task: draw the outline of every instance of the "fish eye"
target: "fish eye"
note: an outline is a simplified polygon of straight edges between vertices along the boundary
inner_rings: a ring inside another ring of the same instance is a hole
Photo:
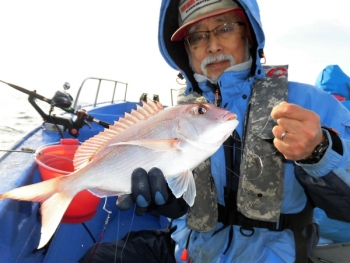
[[[198,113],[201,114],[201,115],[206,113],[206,109],[203,107],[199,107],[198,109]]]
[[[195,115],[202,115],[206,114],[207,110],[205,107],[201,106],[196,106],[198,107],[194,107],[193,110]]]

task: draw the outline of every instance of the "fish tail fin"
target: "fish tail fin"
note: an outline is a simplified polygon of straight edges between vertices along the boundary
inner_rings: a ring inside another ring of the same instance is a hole
[[[21,187],[11,190],[5,193],[0,195],[0,199],[4,198],[8,198],[12,199],[29,201],[38,202],[42,203],[40,210],[42,218],[42,222],[41,237],[38,249],[43,247],[50,239],[54,233],[60,222],[64,214],[75,194],[67,191],[67,187],[63,187],[62,183],[66,177],[64,176],[55,178],[35,184]]]
[[[53,179],[34,184],[20,187],[11,190],[3,194],[0,194],[0,199],[4,199],[6,198],[25,201],[39,202],[43,202],[56,192],[58,191],[54,189],[57,189],[60,181],[58,177]]]
[[[56,230],[64,214],[72,200],[74,196],[62,191],[63,192],[57,192],[52,195],[41,204],[40,210],[42,217],[42,223],[40,243],[39,242],[38,249],[39,249],[46,245]]]

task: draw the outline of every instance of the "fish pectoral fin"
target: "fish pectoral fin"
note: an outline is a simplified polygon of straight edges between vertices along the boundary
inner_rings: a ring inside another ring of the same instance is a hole
[[[191,206],[194,204],[194,200],[196,195],[196,191],[195,184],[193,176],[192,171],[188,170],[184,172],[172,178],[171,178],[167,181],[168,185],[172,192],[175,196],[177,198],[181,197],[183,195],[184,200]]]
[[[156,151],[181,150],[179,145],[181,141],[176,138],[171,138],[173,139],[152,140],[146,140],[132,141],[120,142],[112,144],[109,146],[127,145],[131,145],[145,147]]]
[[[184,199],[191,208],[193,206],[196,194],[196,190],[195,183],[193,175],[191,171],[189,171],[190,174],[188,179],[189,179],[187,190],[184,192],[183,197]]]

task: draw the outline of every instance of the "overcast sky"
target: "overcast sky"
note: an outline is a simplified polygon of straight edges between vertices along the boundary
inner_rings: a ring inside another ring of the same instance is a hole
[[[165,63],[158,50],[157,33],[160,0],[145,1],[141,0],[130,1],[112,0],[99,1],[83,0],[62,0],[58,1],[36,0],[0,0],[0,79],[19,85],[31,90],[35,89],[43,95],[50,96],[54,90],[60,89],[65,81],[71,82],[71,93],[75,95],[83,79],[87,77],[101,77],[129,82],[130,100],[137,99],[142,92],[157,93],[166,104],[170,101],[170,89],[180,87],[176,82],[176,72]],[[265,53],[267,58],[267,64],[289,64],[289,75],[291,80],[313,84],[320,71],[329,64],[337,64],[350,76],[350,22],[346,1],[340,0],[327,1],[323,0],[296,0],[292,1],[278,0],[258,0],[266,41]],[[1,90],[8,86],[0,85]]]

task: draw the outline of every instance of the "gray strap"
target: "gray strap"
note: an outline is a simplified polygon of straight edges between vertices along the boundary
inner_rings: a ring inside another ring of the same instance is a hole
[[[201,232],[208,232],[212,230],[216,227],[218,215],[217,204],[217,196],[215,187],[214,182],[212,178],[210,166],[210,159],[207,160],[194,169],[193,173],[196,186],[196,196],[194,205],[190,209],[187,215],[187,225],[190,229]]]
[[[250,109],[246,121],[246,129],[245,133],[243,157],[240,169],[240,176],[237,199],[237,206],[239,211],[248,218],[265,221],[278,222],[283,197],[284,177],[284,172],[283,157],[274,146],[272,142],[273,137],[272,129],[276,124],[275,120],[271,119],[270,115],[272,108],[281,102],[287,100],[287,89],[288,85],[287,74],[287,66],[276,66],[274,67],[265,67],[266,78],[255,82],[253,88],[250,103]]]

